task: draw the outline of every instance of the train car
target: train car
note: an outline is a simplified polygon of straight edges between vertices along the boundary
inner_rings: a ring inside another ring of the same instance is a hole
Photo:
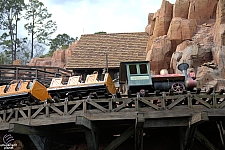
[[[10,106],[9,105],[13,106],[12,105],[26,104],[34,102],[35,103],[43,102],[48,99],[52,99],[52,98],[49,94],[46,87],[40,82],[38,80],[30,81],[25,81],[19,80],[21,81],[12,81],[12,83],[5,85],[0,86],[0,104],[1,108],[6,107]]]
[[[150,70],[150,65],[148,61],[138,61],[133,62],[121,62],[120,64],[120,68],[119,83],[123,85],[123,93],[128,95],[129,98],[133,94],[137,94],[135,93],[139,92],[143,95],[148,93],[152,93],[156,91],[169,91],[171,90],[175,92],[180,93],[184,91],[185,90],[191,90],[196,86],[196,82],[192,78],[187,75],[187,70],[189,66],[187,63],[183,63],[178,66],[178,69],[182,71],[183,74],[168,74],[168,71],[164,69],[160,71],[161,75],[151,75]]]
[[[99,81],[98,78],[98,74],[95,74],[87,75],[86,79],[84,83],[80,83],[80,76],[73,76],[69,78],[68,82],[64,84],[62,78],[53,78],[49,88],[47,89],[49,93],[53,98],[55,101],[59,101],[60,99],[64,100],[65,98],[69,98],[69,100],[73,100],[86,98],[91,94],[97,98],[105,97],[106,98],[114,94],[116,94],[116,88],[109,74],[107,73],[105,73],[104,79],[103,81]]]

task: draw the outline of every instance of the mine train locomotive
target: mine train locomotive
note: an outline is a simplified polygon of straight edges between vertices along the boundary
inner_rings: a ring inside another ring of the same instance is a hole
[[[139,92],[142,96],[144,95],[148,95],[148,93],[155,93],[156,91],[161,92],[165,92],[172,91],[176,93],[181,93],[188,90],[192,90],[196,87],[195,74],[192,72],[191,76],[187,74],[187,70],[190,66],[186,63],[183,63],[178,65],[178,69],[183,73],[181,74],[168,74],[168,72],[165,68],[160,71],[160,75],[151,75],[150,70],[150,65],[148,61],[140,61],[138,62],[121,62],[120,65],[120,69],[119,82],[121,86],[124,93],[128,95],[128,97],[130,97],[135,94]]]
[[[168,71],[164,69],[162,70],[160,75],[152,75],[150,72],[150,65],[148,61],[137,61],[133,62],[120,62],[119,82],[119,86],[115,86],[116,84],[112,79],[109,74],[105,72],[103,81],[98,81],[98,74],[87,75],[86,79],[84,83],[80,83],[80,76],[71,76],[67,82],[63,82],[63,78],[53,78],[49,87],[44,86],[41,82],[37,80],[31,81],[22,81],[22,80],[5,85],[0,86],[0,108],[5,109],[13,107],[17,107],[23,105],[28,105],[39,104],[43,102],[58,102],[62,100],[79,100],[88,98],[101,99],[99,98],[126,97],[130,97],[135,96],[138,92],[142,96],[150,96],[150,93],[155,93],[155,91],[163,92],[172,91],[176,93],[181,93],[186,90],[193,90],[196,85],[196,81],[195,81],[193,76],[191,77],[187,75],[188,64],[184,63],[178,65],[178,69],[182,71],[182,74],[168,74]]]

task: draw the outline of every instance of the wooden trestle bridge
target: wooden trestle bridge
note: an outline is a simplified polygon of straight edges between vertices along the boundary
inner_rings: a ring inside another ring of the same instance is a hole
[[[93,99],[90,97],[82,100],[72,101],[65,100],[58,103],[45,103],[38,105],[19,107],[0,111],[0,130],[6,130],[9,132],[29,135],[29,136],[34,143],[37,149],[51,149],[47,141],[43,142],[43,138],[58,136],[62,134],[73,134],[72,138],[77,140],[81,137],[79,134],[83,133],[89,150],[97,150],[102,142],[106,143],[103,149],[108,150],[119,149],[128,140],[130,149],[140,150],[145,149],[158,149],[153,145],[161,145],[161,150],[164,144],[165,149],[178,149],[182,150],[199,149],[196,145],[201,145],[202,149],[217,150],[225,148],[224,144],[225,136],[223,121],[225,117],[225,95],[221,92],[214,92],[210,94],[206,92],[202,93],[192,93],[188,92],[184,94],[172,95],[164,92],[156,96],[143,97],[123,98]],[[170,136],[161,135],[154,131],[160,131],[157,129],[165,129],[164,133],[171,131]],[[168,142],[174,141],[173,146]],[[210,126],[215,124],[216,129]],[[145,140],[145,138],[150,138],[150,141]],[[166,140],[162,139],[169,138]]]

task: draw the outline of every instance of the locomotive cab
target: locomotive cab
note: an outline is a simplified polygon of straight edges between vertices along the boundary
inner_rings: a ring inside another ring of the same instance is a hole
[[[123,85],[124,89],[121,93],[128,94],[128,96],[131,96],[131,94],[135,94],[138,92],[142,93],[143,95],[146,91],[147,92],[153,91],[153,85],[151,76],[150,71],[150,66],[148,61],[138,61],[133,62],[121,62],[120,64],[120,68],[119,83]]]

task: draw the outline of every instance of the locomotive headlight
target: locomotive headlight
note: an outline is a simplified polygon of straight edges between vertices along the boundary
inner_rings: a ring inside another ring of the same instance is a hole
[[[145,89],[141,89],[140,91],[140,95],[143,96],[145,96]]]

